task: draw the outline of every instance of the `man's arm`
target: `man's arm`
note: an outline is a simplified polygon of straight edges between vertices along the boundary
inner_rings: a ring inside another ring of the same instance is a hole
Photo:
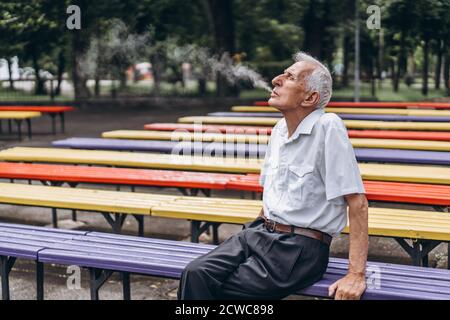
[[[368,203],[364,194],[353,194],[344,196],[349,206],[349,227],[350,231],[349,258],[349,267],[347,275],[333,284],[329,288],[329,296],[335,296],[335,300],[350,299],[360,299],[366,288],[365,272],[368,250]]]

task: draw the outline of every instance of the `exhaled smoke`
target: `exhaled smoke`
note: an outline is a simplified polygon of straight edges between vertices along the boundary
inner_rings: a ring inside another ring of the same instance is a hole
[[[234,84],[240,80],[246,80],[250,81],[253,85],[255,87],[264,89],[270,92],[271,90],[267,82],[263,79],[261,75],[247,66],[240,63],[236,64],[233,64],[233,61],[229,55],[225,53],[222,56],[221,60],[216,62],[212,64],[212,69],[219,72],[225,76],[229,82]]]
[[[241,63],[235,63],[228,53],[223,54],[220,59],[217,56],[211,55],[208,49],[192,45],[178,46],[174,44],[166,46],[167,55],[177,62],[189,62],[193,64],[202,66],[204,70],[207,69],[212,72],[217,72],[223,75],[231,84],[236,85],[241,81],[250,81],[254,87],[261,88],[270,92],[271,88],[261,75],[247,66]]]
[[[228,53],[224,53],[220,58],[210,53],[208,49],[192,45],[178,46],[176,39],[170,38],[162,42],[153,41],[154,35],[151,30],[142,34],[136,34],[130,33],[126,25],[118,19],[114,19],[109,25],[110,27],[100,35],[92,40],[88,51],[80,66],[84,74],[90,77],[111,75],[115,78],[122,73],[132,64],[144,61],[148,61],[151,56],[156,53],[163,55],[166,60],[177,64],[181,67],[182,63],[187,62],[192,64],[194,72],[199,77],[207,78],[206,76],[219,73],[225,77],[227,81],[234,85],[238,85],[242,82],[247,81],[257,88],[261,88],[268,91],[272,91],[270,87],[260,74],[250,68],[242,63],[233,61],[232,57]]]

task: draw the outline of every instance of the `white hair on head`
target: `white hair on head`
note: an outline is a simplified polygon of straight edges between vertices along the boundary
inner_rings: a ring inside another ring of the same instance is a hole
[[[324,108],[329,102],[331,98],[332,92],[332,78],[330,72],[326,66],[325,66],[319,61],[308,54],[300,51],[294,55],[294,60],[297,62],[305,61],[310,62],[316,65],[316,68],[308,75],[305,78],[307,85],[307,90],[311,92],[311,91],[315,91],[319,93],[320,99],[317,108]]]

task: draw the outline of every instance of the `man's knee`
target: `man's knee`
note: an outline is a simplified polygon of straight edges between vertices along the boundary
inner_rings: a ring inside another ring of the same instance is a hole
[[[183,273],[185,276],[189,276],[196,275],[196,276],[200,275],[205,272],[205,264],[202,258],[198,258],[194,260],[193,260],[187,265],[183,271]]]

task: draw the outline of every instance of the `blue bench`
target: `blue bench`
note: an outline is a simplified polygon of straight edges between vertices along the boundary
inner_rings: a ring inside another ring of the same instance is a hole
[[[141,151],[171,153],[176,147],[178,151],[176,154],[202,154],[204,153],[214,155],[233,155],[263,158],[267,148],[267,144],[235,144],[203,142],[191,142],[187,141],[183,142],[152,140],[106,139],[98,138],[70,138],[56,141],[51,144],[56,147],[80,149],[105,150],[132,151]],[[363,162],[379,162],[402,163],[445,165],[450,165],[450,152],[391,149],[373,148],[355,148],[355,154],[358,161]]]
[[[35,260],[36,264],[37,299],[44,299],[44,264],[51,263],[65,265],[75,265],[89,269],[90,281],[91,299],[99,299],[99,290],[111,275],[116,272],[122,275],[124,299],[130,299],[130,274],[137,274],[168,278],[178,279],[186,265],[193,259],[213,249],[212,245],[110,234],[106,233],[62,230],[49,228],[0,223],[0,255],[3,299],[9,299],[9,274],[16,260],[21,259]],[[450,271],[446,270],[382,263],[368,262],[368,280],[376,279],[374,286],[367,289],[362,299],[450,299]],[[349,262],[344,259],[331,258],[324,278],[313,285],[298,292],[299,295],[327,297],[329,285],[346,274]]]

